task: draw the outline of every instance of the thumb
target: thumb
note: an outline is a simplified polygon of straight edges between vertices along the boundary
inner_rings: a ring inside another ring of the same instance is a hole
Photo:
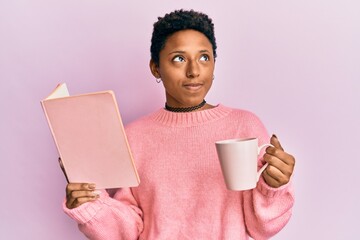
[[[280,142],[275,134],[273,134],[270,140],[270,142],[274,147],[279,149],[284,150],[280,143]]]

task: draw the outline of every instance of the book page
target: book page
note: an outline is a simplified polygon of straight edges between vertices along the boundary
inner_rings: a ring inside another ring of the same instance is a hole
[[[55,89],[46,99],[53,99],[65,97],[69,96],[69,92],[67,87],[66,84],[67,83],[62,83],[58,85]]]

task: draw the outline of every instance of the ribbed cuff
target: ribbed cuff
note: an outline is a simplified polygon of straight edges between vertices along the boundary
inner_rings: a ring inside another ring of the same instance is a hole
[[[274,188],[269,186],[261,176],[260,178],[256,188],[261,194],[267,197],[275,197],[280,196],[288,192],[289,192],[291,185],[292,185],[291,180],[286,184],[278,188]]]
[[[103,190],[98,199],[90,202],[85,203],[76,208],[71,209],[67,208],[66,203],[66,199],[64,200],[63,205],[63,209],[65,213],[73,219],[79,224],[83,224],[91,220],[104,206],[104,204],[109,197],[108,193],[104,190]]]

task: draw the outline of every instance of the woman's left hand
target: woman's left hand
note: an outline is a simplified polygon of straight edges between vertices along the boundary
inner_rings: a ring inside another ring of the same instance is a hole
[[[270,140],[270,143],[275,147],[269,147],[267,148],[263,158],[269,164],[262,174],[266,183],[271,187],[276,188],[280,187],[288,183],[293,172],[295,164],[295,158],[291,155],[284,151],[277,137],[273,135]]]

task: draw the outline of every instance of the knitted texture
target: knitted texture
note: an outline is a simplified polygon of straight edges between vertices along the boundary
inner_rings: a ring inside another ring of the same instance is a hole
[[[175,113],[161,109],[132,123],[125,128],[141,181],[140,186],[135,188],[124,188],[109,192],[104,191],[98,200],[84,204],[77,208],[70,210],[64,206],[65,212],[77,221],[82,232],[91,239],[105,240],[120,239],[145,239],[149,240],[188,239],[249,239],[249,236],[257,240],[268,239],[282,229],[290,218],[294,199],[290,183],[277,189],[269,187],[261,177],[257,186],[254,190],[240,191],[227,191],[223,178],[219,161],[216,153],[215,142],[223,139],[257,137],[260,144],[269,143],[269,137],[263,125],[255,115],[247,111],[228,108],[221,104],[214,108],[206,110],[186,113]],[[263,165],[262,159],[259,159],[259,167]]]

